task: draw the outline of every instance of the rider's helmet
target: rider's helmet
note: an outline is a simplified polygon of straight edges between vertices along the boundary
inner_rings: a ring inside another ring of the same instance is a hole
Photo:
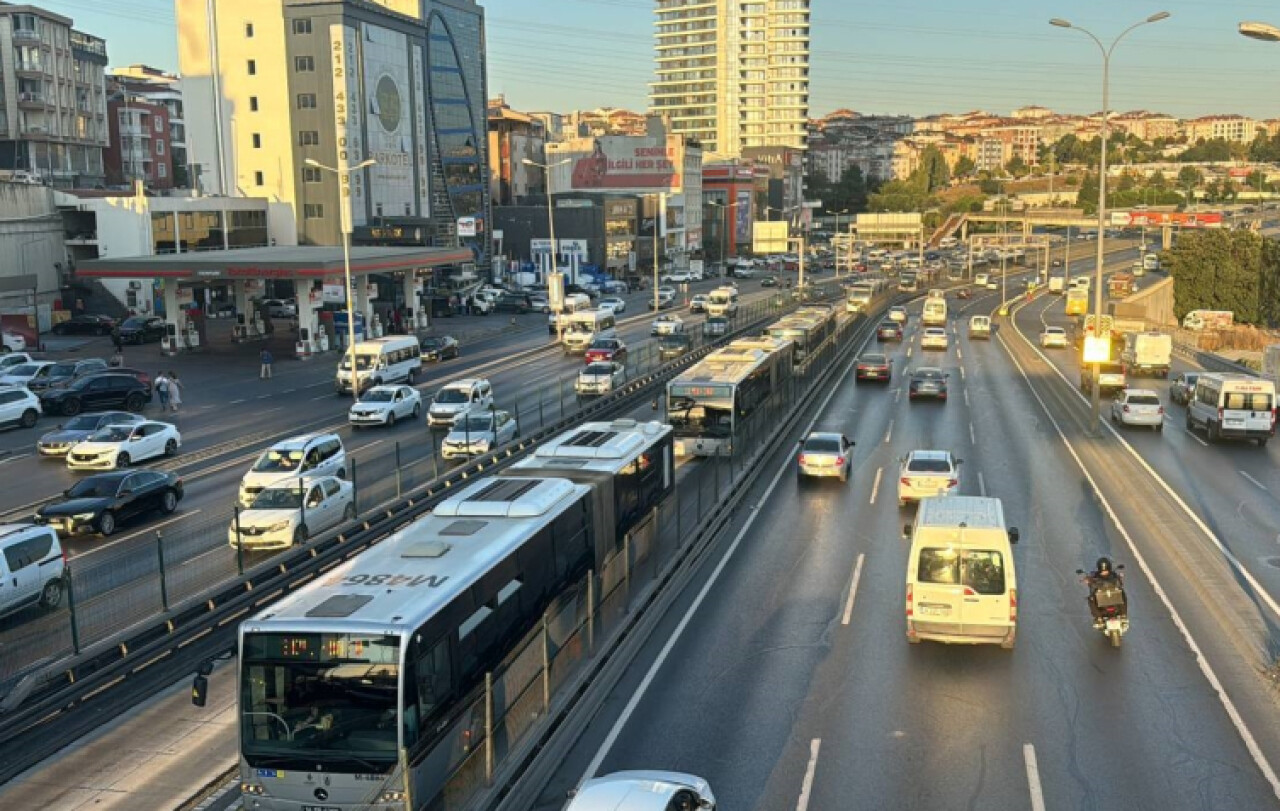
[[[1113,567],[1111,561],[1105,556],[1100,558],[1096,561],[1095,568],[1096,575],[1102,577],[1109,577],[1113,575]]]

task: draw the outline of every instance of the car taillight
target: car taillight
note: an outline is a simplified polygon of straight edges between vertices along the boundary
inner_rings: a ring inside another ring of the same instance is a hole
[[[1011,588],[1009,591],[1009,620],[1012,622],[1016,621],[1018,608],[1016,588]]]
[[[913,584],[908,583],[906,594],[906,604],[905,608],[907,617],[913,617]]]
[[[957,478],[948,479],[948,487],[957,487],[959,483]]]
[[[904,485],[911,486],[912,483],[910,479],[906,477],[902,477],[899,482]]]
[[[1159,406],[1158,409],[1158,414],[1163,416],[1165,412],[1163,406]]]
[[[800,453],[798,457],[798,463],[802,465],[806,463],[806,457],[804,453]]]
[[[845,464],[845,457],[841,456],[838,456],[836,460],[837,461],[837,465],[842,466]]]
[[[1126,404],[1125,406],[1124,404],[1123,409],[1122,409],[1124,413],[1129,413],[1130,411],[1130,407]]]

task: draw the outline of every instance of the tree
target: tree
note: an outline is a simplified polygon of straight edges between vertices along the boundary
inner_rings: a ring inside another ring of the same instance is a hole
[[[953,175],[957,177],[966,177],[972,175],[976,170],[976,163],[966,155],[963,155],[958,158],[953,171]]]
[[[1147,185],[1152,188],[1159,189],[1164,189],[1168,187],[1168,179],[1162,171],[1156,170],[1147,180]]]
[[[1027,173],[1029,168],[1023,159],[1018,155],[1014,155],[1005,165],[1006,172],[1015,177],[1020,177]]]
[[[1265,239],[1255,232],[1241,230],[1208,229],[1183,233],[1172,250],[1164,254],[1174,283],[1175,315],[1179,321],[1190,311],[1196,309],[1227,310],[1233,312],[1237,323],[1254,324],[1274,323],[1280,315],[1276,292],[1280,290],[1280,251],[1274,240]]]
[[[945,159],[940,150],[933,146],[928,146],[921,155],[920,165],[916,173],[922,174],[921,180],[927,193],[931,193],[948,186],[950,181],[950,171]]]
[[[1134,190],[1137,184],[1134,178],[1131,174],[1125,173],[1119,179],[1116,186],[1116,191],[1121,192],[1126,192]]]
[[[1098,175],[1094,173],[1086,173],[1077,192],[1077,204],[1083,209],[1086,214],[1092,214],[1097,212],[1100,193]]]

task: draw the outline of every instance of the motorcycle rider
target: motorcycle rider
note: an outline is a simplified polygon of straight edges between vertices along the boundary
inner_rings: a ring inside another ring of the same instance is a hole
[[[1100,625],[1104,620],[1104,611],[1098,606],[1097,593],[1101,588],[1113,585],[1119,589],[1124,605],[1121,615],[1127,615],[1127,595],[1124,590],[1122,576],[1113,565],[1109,558],[1103,556],[1096,561],[1094,570],[1085,575],[1084,579],[1089,588],[1089,594],[1088,601],[1095,625]]]

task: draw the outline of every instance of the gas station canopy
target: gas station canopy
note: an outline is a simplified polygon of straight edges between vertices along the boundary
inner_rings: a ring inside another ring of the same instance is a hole
[[[275,246],[269,247],[189,252],[81,261],[75,269],[78,276],[98,278],[171,279],[201,282],[258,279],[302,279],[340,276],[345,272],[341,246]],[[350,248],[350,266],[352,276],[403,271],[472,262],[474,258],[471,250],[463,248],[358,246]]]

